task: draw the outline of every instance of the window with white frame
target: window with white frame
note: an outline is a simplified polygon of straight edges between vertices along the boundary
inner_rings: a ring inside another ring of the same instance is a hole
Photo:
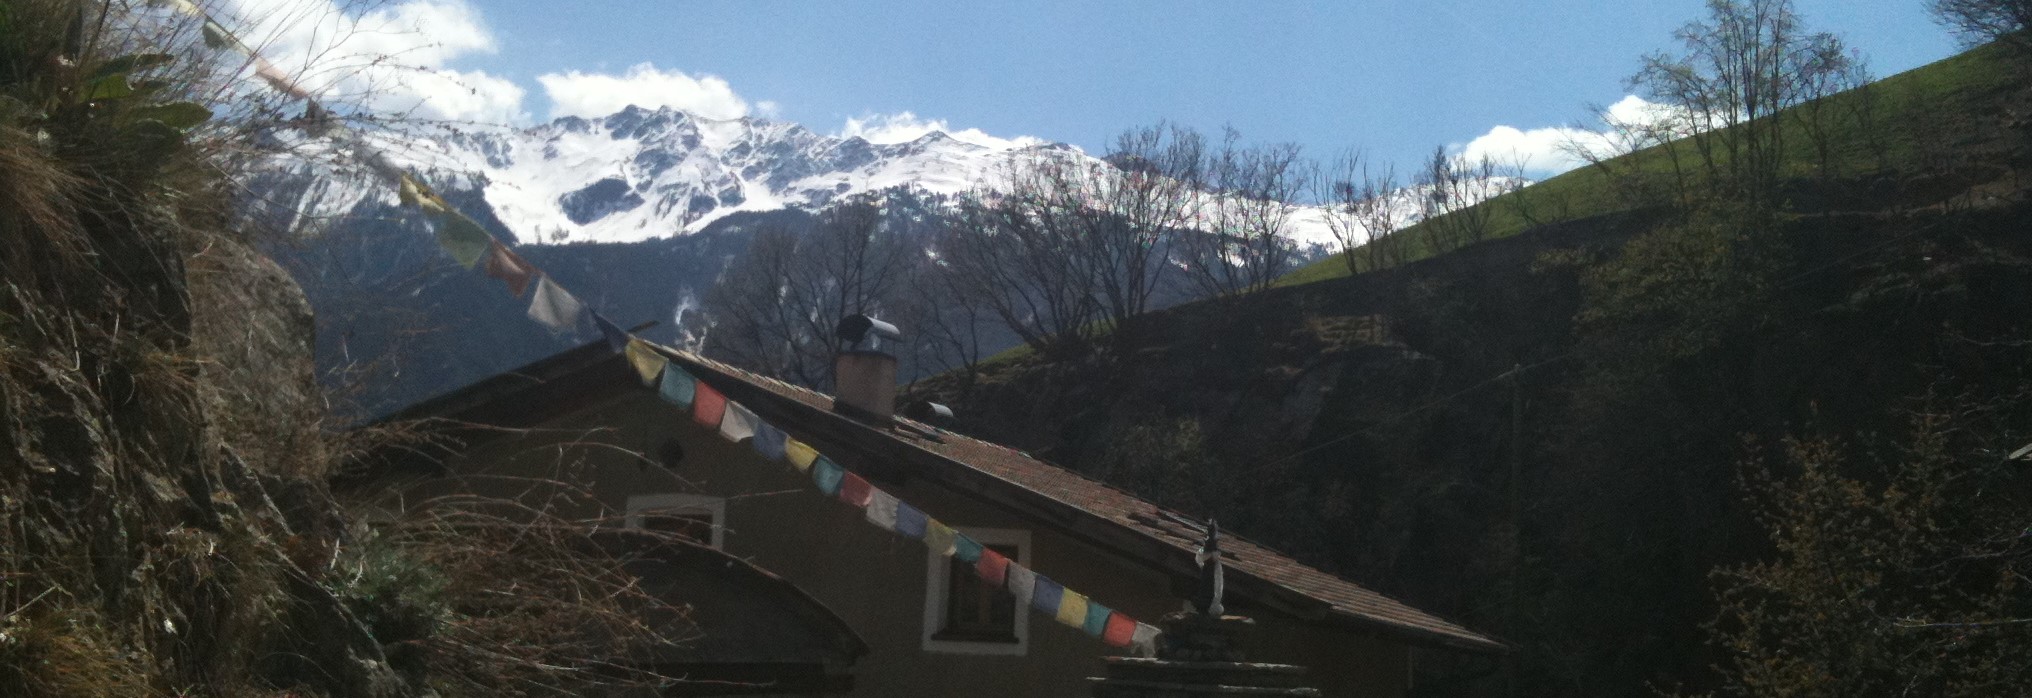
[[[1015,598],[1003,586],[986,584],[972,569],[973,565],[948,556],[927,553],[926,590],[923,633],[923,649],[928,652],[972,654],[1023,655],[1027,652],[1028,609],[1017,607]],[[1029,565],[1030,537],[1027,530],[963,528],[959,531],[1018,564]]]
[[[715,548],[722,548],[724,541],[725,517],[725,502],[723,498],[695,494],[666,493],[628,496],[626,503],[625,527],[659,531],[676,534]]]

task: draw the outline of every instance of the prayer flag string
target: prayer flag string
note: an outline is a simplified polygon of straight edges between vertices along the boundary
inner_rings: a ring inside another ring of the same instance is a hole
[[[256,76],[278,93],[306,102],[306,117],[298,123],[312,136],[326,137],[350,149],[362,163],[394,188],[399,202],[424,214],[432,222],[438,243],[456,263],[502,281],[517,299],[533,286],[527,316],[558,333],[576,333],[589,318],[613,352],[624,353],[644,385],[689,414],[692,421],[734,442],[747,441],[765,460],[785,462],[810,476],[818,491],[863,510],[868,523],[910,539],[921,540],[932,554],[951,557],[968,565],[982,581],[1008,590],[1018,603],[1111,645],[1152,657],[1161,630],[1098,603],[994,551],[845,469],[808,445],[793,438],[671,362],[657,350],[588,307],[546,273],[518,255],[412,173],[398,167],[363,135],[335,121],[330,111],[298,83],[190,0],[150,0],[150,4],[200,20],[204,45],[245,55]]]
[[[692,421],[735,443],[746,441],[764,460],[785,463],[800,472],[808,472],[815,490],[861,510],[867,523],[909,539],[920,540],[932,554],[953,558],[967,566],[984,583],[1007,590],[1019,604],[1114,647],[1128,649],[1141,656],[1153,656],[1160,629],[1119,612],[1030,569],[918,509],[787,434],[739,403],[728,399],[640,339],[630,337],[627,353],[646,384],[659,385],[658,394],[677,408],[689,408]],[[645,358],[655,366],[645,367]]]

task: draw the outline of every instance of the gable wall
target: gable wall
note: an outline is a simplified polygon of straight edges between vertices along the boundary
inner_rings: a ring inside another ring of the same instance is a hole
[[[922,545],[866,523],[860,510],[819,494],[806,477],[784,464],[769,462],[690,422],[684,413],[645,392],[634,393],[514,437],[496,440],[461,456],[449,465],[463,480],[428,483],[409,496],[452,488],[506,493],[526,491],[529,481],[567,470],[589,475],[597,498],[617,513],[632,494],[697,493],[726,498],[725,550],[795,582],[843,618],[872,648],[852,669],[858,696],[1085,696],[1089,691],[1085,678],[1100,673],[1098,657],[1115,652],[1100,641],[1033,612],[1028,614],[1029,641],[1023,657],[926,652],[922,647],[928,553]],[[1181,606],[1166,576],[1016,516],[981,500],[920,479],[900,482],[869,478],[876,485],[953,526],[1029,530],[1029,567],[1130,616],[1150,622]],[[1399,642],[1300,624],[1274,612],[1239,609],[1258,618],[1258,639],[1252,645],[1252,660],[1303,664],[1312,668],[1313,683],[1335,696],[1400,696],[1409,673],[1409,649]],[[676,439],[686,454],[673,473],[654,462],[666,439]]]

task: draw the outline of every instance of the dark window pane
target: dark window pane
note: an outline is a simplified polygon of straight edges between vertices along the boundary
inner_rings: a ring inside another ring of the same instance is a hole
[[[934,639],[954,640],[1015,642],[1016,599],[1003,587],[988,585],[976,575],[972,564],[954,559],[950,561],[945,627]],[[1018,558],[1018,547],[1011,545],[984,546],[1013,560]]]

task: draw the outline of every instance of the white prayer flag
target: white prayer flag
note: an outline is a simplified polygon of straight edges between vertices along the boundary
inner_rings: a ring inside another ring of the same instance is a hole
[[[729,400],[719,428],[720,435],[731,442],[738,442],[754,436],[758,418],[749,409]]]
[[[872,489],[869,504],[865,508],[865,516],[867,521],[885,530],[894,531],[896,523],[898,499],[894,496],[879,489]]]
[[[1139,621],[1132,636],[1130,647],[1137,657],[1152,658],[1156,656],[1156,645],[1157,639],[1161,632],[1159,628]]]
[[[1008,565],[1006,571],[1007,588],[1015,598],[1019,612],[1029,607],[1034,593],[1036,576],[1034,572],[1023,566],[1011,561]]]
[[[539,278],[528,313],[529,318],[547,326],[557,332],[575,332],[586,310],[584,305],[563,288],[553,283],[548,276]]]

